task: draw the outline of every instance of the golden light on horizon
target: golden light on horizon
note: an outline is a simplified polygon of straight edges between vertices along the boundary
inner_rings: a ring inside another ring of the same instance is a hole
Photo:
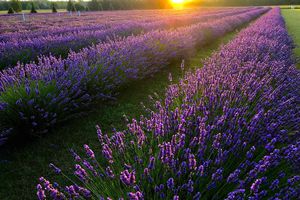
[[[171,0],[173,7],[179,9],[184,7],[184,2],[185,4],[186,0]]]
[[[185,0],[172,0],[172,3],[175,4],[181,4],[185,2]]]

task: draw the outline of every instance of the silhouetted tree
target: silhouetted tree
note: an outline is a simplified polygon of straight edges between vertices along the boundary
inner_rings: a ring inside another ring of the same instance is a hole
[[[22,6],[20,1],[18,0],[11,0],[10,4],[14,11],[17,12],[21,12],[22,10]]]
[[[71,10],[72,12],[76,12],[77,11],[75,5],[76,4],[73,4]]]
[[[103,4],[102,2],[103,8],[105,10],[113,10],[114,8],[112,0],[103,0]]]
[[[53,2],[52,7],[52,13],[57,13],[57,10],[55,4]]]
[[[88,2],[88,6],[87,6],[89,10],[93,11],[97,11],[102,10],[102,6],[100,1],[98,0],[92,0]]]
[[[74,6],[73,2],[71,1],[73,0],[69,0],[67,4],[67,11],[70,11],[68,12],[72,11],[72,10]]]
[[[13,8],[11,6],[8,10],[8,14],[13,14],[14,12]]]
[[[80,2],[76,2],[78,3],[74,3],[76,4],[74,5],[76,10],[79,11],[84,11],[85,9],[85,8]]]
[[[35,8],[33,1],[31,4],[31,9],[30,13],[37,13],[36,9]]]

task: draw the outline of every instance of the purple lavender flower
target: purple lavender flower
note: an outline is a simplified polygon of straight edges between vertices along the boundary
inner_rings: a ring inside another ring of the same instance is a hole
[[[240,200],[244,199],[245,189],[236,189],[238,190],[234,190],[234,191],[229,193],[226,199],[227,200]]]
[[[167,188],[169,189],[173,189],[175,185],[174,180],[173,178],[169,178],[167,182]]]
[[[279,181],[280,180],[276,179],[271,183],[270,188],[272,190],[273,190],[277,189],[279,184]]]
[[[70,149],[70,151],[76,162],[80,162],[81,160],[80,156],[72,149]]]
[[[103,137],[103,135],[101,129],[99,125],[96,125],[97,134],[99,142],[102,144],[104,142]]]
[[[89,146],[85,144],[84,147],[85,150],[87,155],[89,156],[87,157],[94,159],[95,157],[94,153],[90,148]]]
[[[111,168],[108,166],[106,169],[106,175],[111,178],[114,178],[115,176]]]
[[[197,162],[194,155],[193,154],[189,154],[189,161],[188,165],[190,170],[196,169],[197,165]]]
[[[94,176],[98,176],[98,173],[90,163],[91,162],[89,162],[86,160],[85,159],[82,163],[86,168],[92,172]]]
[[[252,192],[257,193],[259,189],[262,182],[262,180],[261,179],[257,179],[251,186],[250,188]]]
[[[87,189],[82,187],[76,186],[78,189],[77,189],[80,194],[85,198],[91,198],[92,194],[91,191],[90,191]]]
[[[60,169],[53,164],[51,163],[50,162],[49,167],[53,169],[56,174],[60,174],[61,173],[61,169]]]
[[[144,168],[144,174],[145,176],[149,176],[150,172],[149,168]]]
[[[177,195],[176,194],[173,198],[173,200],[179,200],[179,196]]]
[[[192,193],[194,190],[194,185],[193,187],[194,183],[191,179],[188,181],[187,187],[187,191],[190,193]]]
[[[136,180],[135,179],[135,171],[130,172],[127,170],[123,170],[125,171],[122,171],[120,175],[120,179],[124,184],[130,186],[128,185],[132,185],[135,184]]]
[[[200,200],[201,196],[201,194],[202,193],[198,192],[193,196],[193,200]]]
[[[235,182],[238,181],[238,177],[240,174],[241,170],[237,169],[235,171],[228,176],[227,181],[229,183]]]
[[[111,164],[113,161],[112,151],[110,147],[106,144],[103,144],[102,149],[102,153],[105,158],[108,159]]]
[[[80,197],[80,195],[75,186],[73,185],[69,186],[66,186],[66,190],[67,192],[71,197],[78,198]]]
[[[149,170],[150,170],[154,169],[155,159],[152,155],[150,158],[150,161],[148,166]]]
[[[217,181],[221,181],[223,178],[223,169],[217,169],[215,173],[212,174],[212,180]]]
[[[39,183],[37,186],[37,196],[39,200],[45,200],[46,198],[45,191],[43,190],[41,185]]]
[[[137,191],[136,193],[131,192],[129,193],[128,194],[129,199],[132,200],[143,200],[144,198],[143,199],[143,194],[141,192]]]
[[[85,182],[88,175],[86,172],[80,165],[76,164],[75,166],[75,170],[74,174],[82,181]]]

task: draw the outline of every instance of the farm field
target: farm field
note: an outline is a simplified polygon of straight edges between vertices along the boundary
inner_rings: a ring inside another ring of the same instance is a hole
[[[241,13],[244,9],[236,9],[231,12],[227,9],[219,10],[210,9],[202,10],[190,10],[185,13],[181,10],[177,11],[172,10],[168,12],[162,11],[154,11],[150,12],[140,11],[106,12],[103,14],[97,12],[86,14],[82,14],[82,16],[69,16],[67,13],[62,16],[58,15],[51,15],[47,18],[30,16],[29,27],[35,27],[34,31],[24,34],[24,23],[20,23],[20,19],[16,18],[8,17],[9,23],[16,23],[14,29],[23,31],[10,33],[8,29],[4,29],[1,37],[2,43],[0,47],[2,53],[0,55],[1,60],[0,67],[5,68],[17,64],[17,62],[27,63],[34,60],[37,60],[39,55],[47,55],[60,56],[64,58],[68,55],[70,49],[73,51],[78,51],[85,47],[105,41],[112,37],[121,37],[140,34],[142,32],[149,32],[158,29],[169,29],[177,27],[184,26],[217,17],[227,16],[236,13]],[[65,19],[56,24],[56,28],[53,30],[48,29],[57,19],[62,17]],[[197,14],[201,12],[201,16]],[[68,23],[67,28],[65,23]],[[134,21],[130,19],[135,19]]]
[[[99,104],[88,116],[84,116],[72,123],[68,123],[65,128],[53,130],[55,134],[47,135],[46,137],[22,146],[24,149],[23,153],[19,153],[19,148],[9,148],[1,152],[5,156],[1,158],[8,161],[3,161],[0,165],[0,172],[7,181],[0,183],[1,187],[0,194],[3,194],[0,199],[18,199],[20,194],[28,200],[35,192],[36,177],[42,174],[48,174],[54,178],[57,178],[54,173],[50,173],[47,167],[50,162],[60,163],[64,166],[63,168],[71,173],[70,168],[72,168],[72,158],[69,153],[68,149],[73,148],[79,152],[83,143],[88,143],[93,147],[97,148],[98,142],[95,132],[95,124],[101,123],[102,131],[111,131],[113,127],[123,130],[126,126],[123,116],[125,114],[132,118],[137,117],[141,114],[147,114],[139,103],[142,102],[147,106],[151,106],[148,96],[155,92],[160,95],[164,95],[164,88],[168,86],[169,82],[168,77],[169,73],[172,73],[174,82],[178,82],[178,80],[182,75],[180,64],[174,64],[157,76],[133,84],[128,88],[123,91],[124,95],[119,96],[118,101],[103,107]],[[209,57],[211,53],[217,49],[222,44],[226,43],[236,35],[236,32],[232,32],[220,39],[207,46],[198,52],[196,56],[186,61],[192,66],[198,66],[201,60]],[[64,140],[60,140],[63,136]],[[79,141],[77,137],[81,138]]]
[[[134,200],[151,199],[297,199],[300,195],[300,101],[300,74],[295,57],[300,56],[299,48],[294,48],[294,44],[300,44],[298,23],[299,11],[274,7],[254,7],[220,8],[203,8],[166,10],[89,12],[71,16],[66,13],[28,15],[25,21],[18,16],[3,16],[0,24],[0,199],[130,199]]]

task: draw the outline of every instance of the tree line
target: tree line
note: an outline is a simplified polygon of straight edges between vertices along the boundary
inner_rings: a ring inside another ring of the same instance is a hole
[[[55,2],[51,1],[43,0],[23,1],[19,0],[11,0],[9,1],[4,1],[0,2],[0,10],[11,10],[15,12],[20,12],[23,10],[32,10],[32,8],[37,9],[65,9],[68,11],[82,11],[87,10],[85,11],[115,10],[141,9],[156,9],[171,8],[171,4],[169,0],[97,0],[83,1],[79,0],[59,1]]]
[[[23,10],[31,10],[32,13],[36,13],[38,9],[52,9],[53,12],[57,12],[57,9],[65,9],[68,11],[85,11],[115,10],[142,9],[154,9],[171,8],[170,0],[95,0],[85,1],[79,0],[59,1],[59,0],[55,2],[51,1],[43,0],[23,1],[19,0],[12,0],[8,1],[0,1],[0,10],[8,10],[8,13],[19,12]],[[194,0],[188,5],[193,6],[244,6],[275,5],[285,5],[300,4],[300,0]]]

